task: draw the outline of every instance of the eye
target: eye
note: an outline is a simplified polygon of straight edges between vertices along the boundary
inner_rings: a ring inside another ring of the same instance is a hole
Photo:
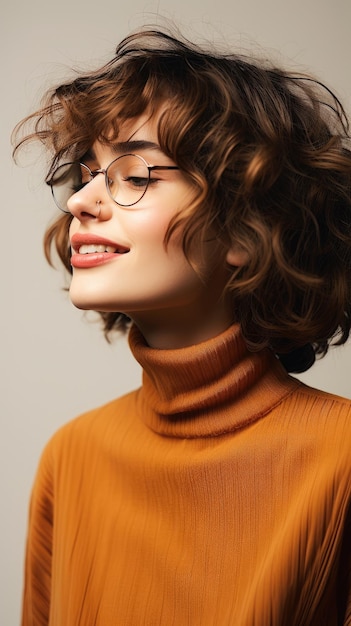
[[[126,183],[133,187],[138,189],[147,187],[149,181],[149,177],[132,176],[128,176],[123,179],[125,183]],[[151,183],[151,178],[150,181]]]
[[[155,184],[161,180],[163,179],[154,176],[150,176],[149,183],[149,185]]]

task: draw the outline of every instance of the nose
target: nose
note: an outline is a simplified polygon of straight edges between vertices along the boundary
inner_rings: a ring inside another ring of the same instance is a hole
[[[112,214],[111,199],[108,194],[105,184],[104,173],[100,172],[93,179],[78,191],[73,194],[68,200],[67,205],[69,212],[81,222],[93,219],[105,220],[110,219]]]

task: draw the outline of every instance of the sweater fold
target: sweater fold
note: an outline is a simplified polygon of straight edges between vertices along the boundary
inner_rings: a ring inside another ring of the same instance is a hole
[[[221,334],[208,341],[189,347],[170,350],[159,350],[148,347],[144,338],[136,326],[132,327],[129,337],[130,346],[135,358],[143,368],[143,384],[140,394],[141,409],[139,414],[149,428],[160,434],[174,437],[193,438],[219,435],[242,428],[265,415],[272,407],[277,405],[300,384],[288,376],[276,357],[268,350],[250,354],[247,348],[238,325],[234,325]]]

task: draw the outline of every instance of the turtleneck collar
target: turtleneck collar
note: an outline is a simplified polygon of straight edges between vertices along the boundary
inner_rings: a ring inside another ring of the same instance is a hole
[[[299,382],[289,377],[273,354],[268,349],[254,354],[249,352],[241,334],[239,325],[234,325],[221,334],[205,342],[192,346],[179,349],[161,350],[150,348],[136,326],[132,327],[129,337],[130,346],[135,358],[143,368],[143,384],[139,394],[140,408],[140,416],[148,427],[160,434],[172,437],[191,438],[216,436],[242,428],[262,417],[274,406],[295,389]]]

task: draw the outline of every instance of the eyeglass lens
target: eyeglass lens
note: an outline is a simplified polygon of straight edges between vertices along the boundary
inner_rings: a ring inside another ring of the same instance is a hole
[[[107,168],[105,177],[108,191],[110,195],[116,203],[122,206],[131,206],[137,203],[144,195],[148,186],[149,180],[149,170],[147,164],[140,156],[134,155],[124,155],[114,160]],[[87,184],[93,180],[94,176],[86,165],[77,162],[73,163],[68,163],[58,167],[51,180],[50,184],[55,202],[60,209],[65,212],[69,212],[67,203],[72,195],[80,190]]]

